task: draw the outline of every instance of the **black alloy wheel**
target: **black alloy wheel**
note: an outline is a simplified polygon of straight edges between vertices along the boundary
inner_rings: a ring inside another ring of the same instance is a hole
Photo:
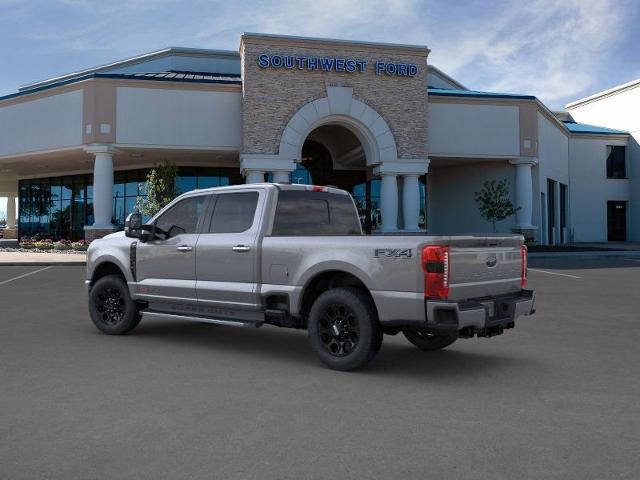
[[[454,334],[434,334],[412,329],[408,330],[404,330],[403,333],[407,340],[421,350],[428,351],[440,350],[450,345],[456,341],[458,337]]]
[[[320,338],[325,349],[332,355],[338,357],[343,357],[349,354],[357,347],[359,340],[359,326],[352,310],[347,306],[343,304],[330,304],[325,308],[319,321],[319,330]]]
[[[381,347],[383,334],[379,324],[376,309],[366,292],[356,288],[342,287],[325,291],[313,302],[308,320],[308,334],[312,346],[322,362],[332,369],[345,371],[359,368],[371,361]]]
[[[108,275],[97,280],[91,287],[89,294],[89,313],[94,324],[101,332],[112,335],[119,335],[127,333],[137,326],[141,318],[140,308],[131,297],[125,279],[118,275]]]
[[[113,326],[121,322],[124,316],[125,302],[117,288],[107,287],[97,293],[96,309],[100,319],[103,323],[109,326]]]

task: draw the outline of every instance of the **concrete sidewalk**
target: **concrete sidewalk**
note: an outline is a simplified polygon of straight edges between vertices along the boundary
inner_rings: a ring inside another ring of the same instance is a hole
[[[45,253],[27,252],[0,252],[0,266],[38,266],[61,265],[86,265],[86,254]]]
[[[615,257],[640,258],[640,250],[607,251],[583,251],[561,252],[528,252],[528,258],[557,258],[580,257],[596,257],[600,258],[605,257]]]
[[[569,243],[568,246],[579,247],[597,248],[608,249],[625,250],[640,251],[640,242],[602,242],[598,243],[594,242],[583,242]]]

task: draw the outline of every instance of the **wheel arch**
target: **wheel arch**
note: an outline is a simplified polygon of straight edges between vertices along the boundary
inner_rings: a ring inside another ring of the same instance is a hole
[[[111,259],[106,259],[97,265],[96,265],[92,272],[91,279],[91,285],[95,284],[95,282],[104,277],[108,275],[117,275],[122,277],[125,282],[129,282],[127,276],[124,270],[115,260]]]
[[[336,288],[345,287],[355,288],[366,294],[377,314],[378,310],[374,299],[367,285],[363,280],[353,273],[336,268],[318,272],[306,281],[301,293],[297,311],[301,317],[307,318],[310,311],[311,307],[320,294],[328,290]]]

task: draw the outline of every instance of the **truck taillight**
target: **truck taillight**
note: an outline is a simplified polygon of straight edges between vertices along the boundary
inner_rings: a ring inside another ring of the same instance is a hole
[[[524,289],[527,287],[527,246],[522,244],[520,248],[521,264],[521,288]]]
[[[449,246],[425,246],[422,251],[422,266],[424,274],[424,294],[427,299],[447,299],[449,295],[450,261],[450,250]]]

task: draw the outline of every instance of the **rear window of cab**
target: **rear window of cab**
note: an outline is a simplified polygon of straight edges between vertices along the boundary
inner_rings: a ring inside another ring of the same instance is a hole
[[[358,214],[351,196],[324,192],[318,192],[287,190],[279,190],[278,199],[272,232],[272,236],[301,236],[324,235],[362,235]]]

